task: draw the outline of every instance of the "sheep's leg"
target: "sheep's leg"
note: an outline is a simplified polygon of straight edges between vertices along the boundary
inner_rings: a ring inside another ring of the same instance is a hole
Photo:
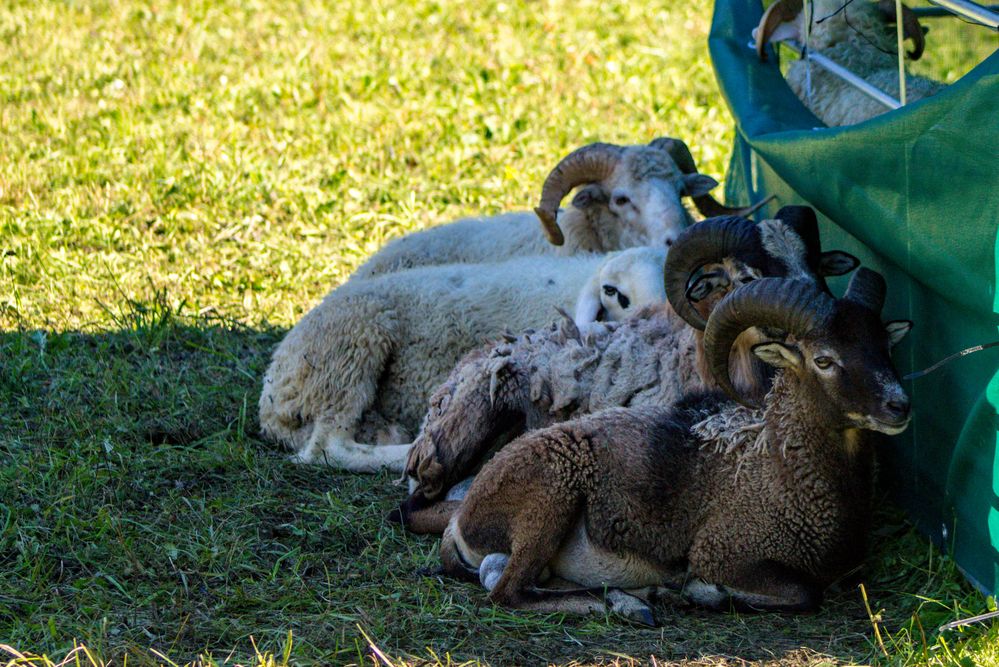
[[[356,442],[346,431],[323,428],[316,428],[305,450],[309,455],[309,459],[301,454],[296,455],[295,462],[316,463],[324,463],[333,467],[352,472],[367,473],[377,472],[384,469],[397,473],[403,473],[412,444],[386,445],[376,445]]]
[[[410,497],[397,509],[390,512],[389,519],[401,523],[410,532],[417,534],[442,534],[453,516],[457,511],[461,504],[460,500],[448,500],[435,502],[429,505],[425,505]]]
[[[719,610],[733,609],[744,612],[765,611],[805,612],[817,609],[822,599],[822,589],[805,576],[781,564],[765,560],[746,564],[734,574],[725,578],[723,584],[709,583],[698,577],[691,579],[684,585],[683,596],[697,604]]]
[[[615,614],[635,623],[650,626],[656,625],[653,609],[639,598],[619,589],[609,589],[602,596],[600,591],[577,592],[573,591],[533,591],[523,596],[514,604],[509,605],[517,608],[548,613],[562,613],[578,615],[597,614]]]
[[[385,448],[355,442],[354,435],[375,399],[379,382],[396,346],[397,330],[396,314],[390,302],[374,297],[363,297],[339,302],[327,300],[304,318],[289,335],[275,354],[272,370],[279,376],[294,375],[295,401],[286,401],[281,411],[296,414],[304,421],[314,423],[311,434],[291,460],[302,463],[322,463],[358,472],[373,472],[385,467],[401,472],[410,446],[402,445]],[[335,315],[329,314],[335,303],[339,308]]]
[[[566,613],[580,615],[594,613],[599,614],[614,613],[634,622],[652,626],[655,622],[651,608],[639,597],[618,589],[610,589],[606,591],[582,589],[539,589],[535,588],[516,592],[513,596],[504,597],[503,603],[516,608],[552,613]],[[479,569],[480,583],[492,593],[496,590],[510,560],[505,554],[493,553],[484,558]],[[492,594],[494,601],[500,602]]]
[[[479,569],[480,581],[490,592],[490,597],[495,603],[514,608],[581,615],[615,613],[635,622],[647,625],[655,625],[651,609],[638,598],[616,589],[608,590],[604,596],[598,591],[537,589],[537,583],[550,562],[554,559],[562,545],[568,532],[578,519],[578,498],[562,498],[541,508],[536,506],[511,520],[511,533],[515,536],[510,556],[494,553],[483,559]]]

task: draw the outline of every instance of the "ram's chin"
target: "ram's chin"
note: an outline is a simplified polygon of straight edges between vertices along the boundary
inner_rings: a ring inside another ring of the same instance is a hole
[[[879,432],[888,435],[896,435],[905,431],[910,421],[908,417],[903,421],[885,421],[869,415],[862,415],[852,414],[848,416],[857,428]]]

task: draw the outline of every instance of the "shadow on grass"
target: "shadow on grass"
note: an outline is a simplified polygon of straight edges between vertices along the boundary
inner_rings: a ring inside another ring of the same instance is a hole
[[[717,614],[678,608],[660,608],[661,629],[635,628],[612,618],[565,619],[493,608],[479,588],[419,574],[437,565],[436,540],[409,536],[383,518],[405,493],[387,475],[353,476],[289,464],[282,453],[257,438],[256,412],[259,380],[282,331],[252,329],[224,321],[183,316],[159,301],[125,307],[116,330],[102,333],[23,331],[0,333],[0,575],[0,626],[6,642],[21,650],[65,656],[79,640],[104,660],[159,663],[151,647],[181,663],[205,655],[222,662],[233,650],[240,659],[254,656],[254,647],[281,655],[291,632],[293,662],[366,663],[373,659],[368,639],[382,651],[414,662],[479,659],[496,665],[580,661],[690,661],[701,665],[763,660],[788,665],[869,661],[875,654],[871,621],[854,585],[831,594],[820,615],[805,616]],[[870,571],[863,575],[875,609],[889,628],[905,626],[918,602],[911,594],[941,574],[926,562],[932,553],[909,529],[895,520],[880,532]],[[965,596],[968,589],[950,572],[942,584]]]

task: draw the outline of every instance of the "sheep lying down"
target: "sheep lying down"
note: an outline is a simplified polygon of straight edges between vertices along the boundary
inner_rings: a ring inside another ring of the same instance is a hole
[[[687,229],[670,251],[664,277],[671,305],[653,305],[618,323],[592,325],[585,334],[571,321],[558,322],[542,330],[523,334],[467,355],[430,397],[429,409],[408,458],[406,472],[411,484],[411,495],[396,516],[413,532],[441,532],[454,505],[435,505],[451,487],[475,472],[490,452],[521,433],[613,406],[670,406],[687,393],[718,387],[705,362],[701,332],[706,316],[724,294],[763,275],[790,275],[825,289],[824,276],[845,274],[857,267],[856,258],[838,251],[820,252],[815,213],[806,207],[787,207],[778,213],[781,218],[756,224],[741,218],[717,218]],[[750,352],[751,345],[764,339],[762,331],[746,331],[730,355],[737,386],[745,393],[762,395],[768,386],[765,368]],[[686,305],[694,293],[701,296],[694,306]]]
[[[879,274],[860,268],[843,298],[835,299],[807,281],[765,278],[733,290],[711,313],[705,334],[705,349],[713,375],[733,401],[717,393],[690,393],[672,407],[613,408],[523,435],[501,450],[478,474],[445,531],[440,550],[446,573],[483,582],[493,602],[510,607],[562,613],[616,612],[642,624],[655,622],[648,601],[664,588],[679,592],[693,603],[716,609],[804,611],[818,607],[824,587],[859,563],[865,542],[873,479],[873,433],[896,434],[907,428],[910,407],[888,351],[910,328],[909,321],[880,322],[885,286]],[[729,349],[740,333],[753,325],[789,331],[789,342],[770,341],[755,346],[752,353],[777,369],[773,388],[759,407],[734,390],[729,374]],[[549,590],[551,576],[570,583],[574,590]]]
[[[557,316],[557,309],[571,309],[594,275],[651,277],[661,286],[663,252],[634,249],[610,256],[552,257],[536,256],[483,265],[454,265],[423,267],[343,284],[303,317],[278,346],[264,379],[258,414],[264,435],[293,449],[295,461],[324,463],[358,472],[370,472],[385,467],[402,472],[411,437],[419,425],[428,396],[464,354],[511,329],[520,331],[545,325]],[[641,308],[648,298],[660,298],[660,290],[615,282],[616,294],[631,295],[625,308],[618,299],[608,315]]]
[[[689,197],[704,216],[748,215],[765,202],[747,208],[732,208],[721,205],[708,193],[719,183],[709,176],[699,173],[687,145],[678,139],[662,137],[646,145],[589,144],[570,153],[558,163],[545,180],[536,212],[508,213],[487,218],[470,218],[412,233],[387,244],[353,273],[351,281],[420,266],[460,263],[490,263],[515,257],[542,254],[565,256],[592,253],[605,253],[632,247],[648,246],[663,250],[694,220],[683,203]],[[568,207],[560,209],[561,200],[578,187]]]

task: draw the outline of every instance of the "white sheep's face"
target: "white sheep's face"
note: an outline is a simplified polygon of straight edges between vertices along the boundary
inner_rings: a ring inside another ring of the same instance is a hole
[[[609,260],[601,269],[599,278],[601,307],[604,312],[604,321],[619,321],[652,304],[665,303],[666,299],[663,275],[663,267],[665,259],[665,251],[651,248],[635,248],[621,253]]]
[[[646,245],[658,248],[665,248],[671,245],[681,230],[693,223],[693,219],[681,202],[679,189],[672,181],[661,178],[648,178],[642,180],[628,179],[618,183],[609,193],[608,207],[619,221],[624,248],[630,245]]]

